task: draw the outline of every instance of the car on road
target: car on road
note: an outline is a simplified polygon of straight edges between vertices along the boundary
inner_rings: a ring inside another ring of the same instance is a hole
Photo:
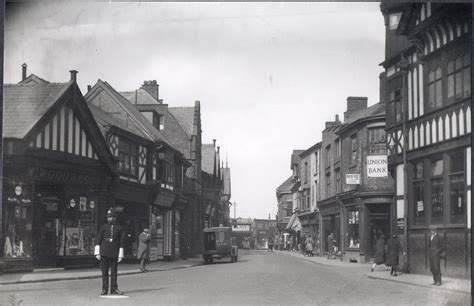
[[[232,231],[230,227],[219,226],[221,227],[217,227],[207,228],[203,230],[203,242],[204,240],[203,257],[204,261],[208,264],[212,264],[215,259],[219,260],[221,259],[230,257],[231,262],[236,262],[238,259],[238,250],[235,237],[232,237]]]

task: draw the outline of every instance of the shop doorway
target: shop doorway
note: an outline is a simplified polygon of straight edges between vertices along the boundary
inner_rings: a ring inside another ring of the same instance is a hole
[[[375,253],[375,248],[376,242],[378,235],[383,234],[387,240],[390,235],[390,203],[381,203],[379,204],[368,204],[367,206],[369,210],[370,237],[370,242],[369,253],[372,258]]]
[[[64,203],[64,186],[59,184],[45,183],[37,183],[35,187],[34,205],[33,240],[33,256],[35,268],[45,268],[56,267],[58,251],[60,246],[60,232],[62,228],[64,209],[60,203]]]

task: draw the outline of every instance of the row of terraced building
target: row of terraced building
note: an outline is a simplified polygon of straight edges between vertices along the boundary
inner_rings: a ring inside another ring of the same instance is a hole
[[[428,253],[429,243],[429,225],[436,225],[447,243],[446,258],[442,263],[442,274],[470,278],[471,250],[471,42],[472,31],[471,4],[441,4],[428,2],[412,4],[381,3],[381,11],[385,21],[386,39],[385,58],[381,64],[384,69],[379,78],[380,86],[379,102],[369,106],[366,97],[347,97],[347,108],[342,121],[337,114],[335,120],[326,122],[320,141],[305,150],[294,150],[291,155],[290,169],[293,174],[276,189],[278,205],[278,226],[281,240],[296,240],[305,235],[312,235],[316,244],[316,252],[321,256],[330,252],[343,261],[364,263],[372,260],[375,250],[375,238],[382,233],[386,236],[397,234],[407,254],[400,263],[406,271],[417,273],[429,273]]]

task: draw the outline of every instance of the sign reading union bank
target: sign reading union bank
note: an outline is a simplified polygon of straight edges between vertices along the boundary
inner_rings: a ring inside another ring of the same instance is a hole
[[[370,155],[368,156],[367,157],[367,177],[388,177],[387,160],[387,156],[385,155]]]

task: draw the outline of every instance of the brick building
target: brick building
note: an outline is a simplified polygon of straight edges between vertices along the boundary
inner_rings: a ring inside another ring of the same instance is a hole
[[[336,188],[336,200],[341,206],[341,250],[344,261],[365,262],[374,256],[377,233],[383,233],[387,238],[390,234],[391,214],[391,205],[393,193],[393,181],[387,171],[387,155],[385,133],[385,105],[381,102],[367,108],[367,97],[348,97],[347,102],[347,110],[344,114],[344,122],[338,129],[336,133],[341,146],[340,163],[340,171],[339,178],[336,171]]]
[[[321,216],[320,228],[321,254],[329,252],[327,240],[330,234],[334,234],[335,246],[340,251],[342,237],[341,236],[341,208],[336,198],[336,193],[340,192],[341,184],[340,162],[341,158],[341,145],[339,137],[336,133],[341,126],[341,122],[337,114],[334,121],[329,121],[325,123],[325,128],[322,132],[320,172],[320,200],[316,202]]]
[[[385,69],[384,88],[387,113],[387,141],[389,149],[389,168],[395,180],[394,212],[397,217],[399,226],[397,230],[408,250],[408,267],[411,272],[429,273],[428,254],[429,233],[428,228],[431,224],[437,225],[447,242],[446,259],[442,263],[442,275],[470,276],[471,206],[471,59],[472,13],[470,4],[428,3],[410,4],[381,4],[381,10],[385,18],[386,36],[385,60],[382,64]]]

